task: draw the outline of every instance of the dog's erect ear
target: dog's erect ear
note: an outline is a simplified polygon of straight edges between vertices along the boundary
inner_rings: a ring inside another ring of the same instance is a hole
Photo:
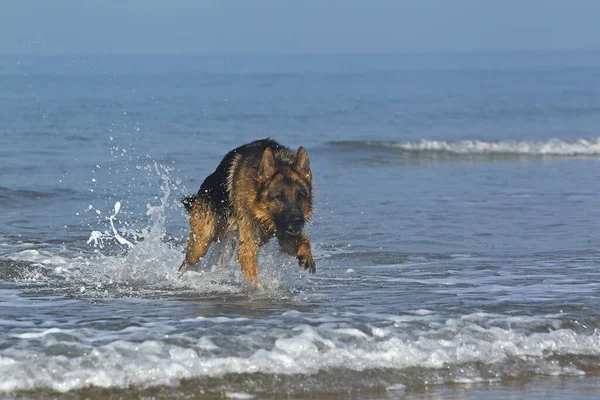
[[[264,183],[270,179],[274,175],[275,171],[275,162],[273,153],[271,149],[267,148],[263,153],[259,168],[257,179],[260,183]]]
[[[308,155],[304,147],[300,146],[298,150],[294,164],[293,169],[298,173],[305,179],[309,182],[312,178],[312,177]]]

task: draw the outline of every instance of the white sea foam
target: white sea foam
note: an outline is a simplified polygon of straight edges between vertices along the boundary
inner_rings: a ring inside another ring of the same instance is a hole
[[[459,331],[445,329],[437,332],[423,332],[412,339],[399,329],[384,337],[360,332],[356,329],[334,329],[329,323],[319,326],[297,325],[289,334],[277,328],[260,333],[272,339],[248,355],[217,346],[209,339],[202,337],[188,347],[159,340],[147,340],[140,342],[117,340],[90,349],[85,333],[67,332],[77,338],[67,344],[74,349],[89,349],[79,355],[56,355],[51,351],[39,353],[25,347],[5,349],[0,355],[0,392],[45,388],[62,392],[90,386],[123,388],[132,385],[144,387],[160,385],[177,385],[181,379],[206,377],[220,378],[228,374],[248,374],[259,373],[277,375],[314,374],[333,369],[345,369],[355,371],[382,369],[400,370],[412,367],[432,369],[453,368],[451,381],[457,383],[490,381],[479,374],[512,358],[528,363],[536,372],[548,375],[583,375],[584,372],[570,365],[563,366],[547,359],[554,356],[577,355],[600,356],[600,331],[589,334],[577,333],[569,329],[559,329],[551,332],[525,333],[496,327],[484,328],[478,325],[467,324]],[[53,346],[56,341],[51,337],[67,333],[57,329],[23,337],[35,343],[43,340],[44,346]],[[228,338],[236,344],[247,343],[247,335],[232,335]],[[389,390],[402,390],[402,384],[393,384]],[[480,371],[477,364],[485,365]]]
[[[388,392],[389,391],[404,391],[406,388],[406,386],[402,384],[394,384],[387,387]]]
[[[256,396],[247,393],[241,392],[228,392],[230,391],[224,393],[227,398],[236,399],[251,399],[255,397]]]
[[[184,256],[182,248],[165,242],[162,233],[151,228],[142,233],[132,248],[122,255],[85,254],[32,249],[20,251],[9,255],[9,259],[28,262],[40,269],[24,270],[21,274],[19,281],[66,283],[65,289],[73,293],[93,297],[133,296],[142,297],[167,290],[182,293],[245,293],[249,288],[234,257],[213,263],[214,257],[208,260],[196,270],[180,274],[178,268]],[[291,262],[285,256],[276,254],[263,254],[260,259],[263,267],[261,274],[263,292],[278,293],[292,279],[295,283],[302,284],[295,276],[286,277],[286,272],[280,265]]]
[[[195,320],[212,322],[217,323],[237,322],[242,321],[248,321],[248,318],[242,318],[244,317],[236,318],[232,318],[220,316],[218,317],[207,317],[199,316],[195,318]]]
[[[58,328],[51,328],[49,329],[40,331],[30,332],[21,334],[13,335],[16,337],[21,339],[25,339],[40,338],[52,333],[62,332],[64,331]]]
[[[418,153],[444,153],[460,155],[511,155],[534,156],[600,156],[600,138],[583,139],[567,140],[553,139],[545,141],[499,141],[495,142],[475,140],[451,141],[423,140],[412,142],[359,141],[352,141],[334,142],[334,144],[386,148]]]

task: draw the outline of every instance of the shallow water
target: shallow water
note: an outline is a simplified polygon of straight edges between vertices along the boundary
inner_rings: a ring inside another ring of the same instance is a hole
[[[600,55],[596,53],[519,53],[502,55],[151,57],[0,57],[0,157],[0,371],[2,396],[140,397],[229,398],[528,398],[597,398],[600,394],[600,317],[597,306],[600,287],[600,137]],[[315,215],[309,229],[318,270],[310,277],[272,244],[260,251],[261,289],[247,286],[235,260],[235,242],[213,249],[195,272],[177,274],[183,256],[188,223],[178,199],[194,192],[230,148],[268,135],[292,147],[306,146],[315,178]]]

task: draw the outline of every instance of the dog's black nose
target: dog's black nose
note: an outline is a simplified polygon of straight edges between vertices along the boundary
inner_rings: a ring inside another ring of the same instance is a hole
[[[304,225],[304,218],[302,214],[296,214],[298,215],[293,215],[288,219],[286,232],[292,234],[299,234],[301,231]]]

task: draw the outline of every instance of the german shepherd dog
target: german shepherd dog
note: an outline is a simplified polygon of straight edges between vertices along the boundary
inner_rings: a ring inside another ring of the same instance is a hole
[[[222,160],[214,172],[205,179],[196,195],[186,197],[182,201],[190,216],[190,233],[185,259],[178,271],[184,271],[193,268],[206,253],[211,243],[223,239],[231,233],[237,233],[239,237],[238,259],[243,272],[250,282],[257,284],[258,267],[257,256],[260,247],[276,236],[282,250],[297,257],[299,265],[312,273],[316,273],[316,265],[311,252],[310,239],[301,231],[312,214],[312,175],[306,150],[302,146],[295,152],[269,138],[249,143],[230,151]]]

